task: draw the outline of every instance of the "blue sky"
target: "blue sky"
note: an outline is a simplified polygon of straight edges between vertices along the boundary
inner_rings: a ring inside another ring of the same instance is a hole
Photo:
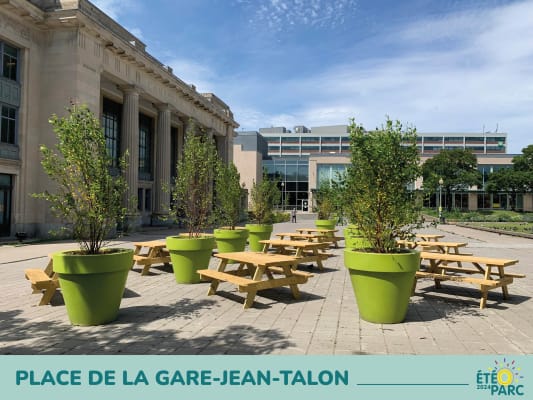
[[[179,78],[196,86],[199,92],[213,92],[230,106],[242,130],[256,130],[262,127],[304,125],[308,127],[348,123],[351,116],[368,129],[380,126],[387,116],[413,125],[423,132],[508,132],[509,153],[520,153],[522,148],[533,143],[533,1],[472,0],[227,0],[92,0],[95,4],[142,40],[150,53],[166,65],[170,65]]]

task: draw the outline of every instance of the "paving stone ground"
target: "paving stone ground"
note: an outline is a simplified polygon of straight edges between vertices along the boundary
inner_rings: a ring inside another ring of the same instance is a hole
[[[520,264],[510,267],[512,271],[527,274],[526,279],[516,279],[509,288],[511,297],[504,301],[499,290],[490,291],[487,309],[479,310],[479,290],[467,284],[443,283],[441,290],[436,290],[430,280],[421,280],[413,294],[405,323],[390,325],[371,324],[360,319],[348,275],[343,263],[343,241],[340,249],[331,249],[335,256],[325,261],[325,271],[312,270],[316,275],[301,287],[301,298],[295,301],[287,287],[258,292],[253,308],[243,310],[244,296],[228,283],[221,284],[217,296],[207,296],[208,282],[191,285],[176,284],[171,269],[155,266],[149,276],[141,276],[137,266],[130,272],[118,319],[104,326],[78,327],[70,325],[60,293],[56,294],[50,306],[36,306],[40,295],[33,295],[23,272],[27,268],[45,268],[48,254],[56,251],[76,247],[76,243],[66,242],[0,246],[0,354],[321,354],[434,354],[438,355],[475,354],[533,354],[533,240],[478,231],[451,225],[441,225],[424,231],[445,234],[448,241],[467,241],[469,251],[477,255],[520,259]],[[133,241],[160,239],[176,232],[167,230],[152,230],[123,238],[112,245],[133,248]],[[298,223],[275,224],[275,232],[294,231],[295,227],[313,227],[313,220],[300,217]],[[217,262],[212,258],[212,268]]]

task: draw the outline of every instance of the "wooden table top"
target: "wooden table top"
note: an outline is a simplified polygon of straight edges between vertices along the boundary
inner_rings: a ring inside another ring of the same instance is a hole
[[[293,240],[272,239],[268,240],[262,240],[258,242],[264,244],[269,244],[275,246],[290,246],[294,247],[313,248],[315,247],[320,248],[324,246],[324,244],[319,242],[313,242]]]
[[[257,252],[231,252],[229,253],[222,253],[214,254],[214,258],[215,257],[222,259],[226,259],[233,260],[239,262],[246,263],[250,263],[256,265],[266,266],[285,265],[292,265],[299,260],[293,256],[269,253]]]

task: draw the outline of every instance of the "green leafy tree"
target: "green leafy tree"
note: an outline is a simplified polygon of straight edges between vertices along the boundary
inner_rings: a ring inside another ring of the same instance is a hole
[[[267,224],[272,222],[273,218],[273,211],[276,204],[279,204],[281,195],[277,182],[268,179],[268,175],[264,173],[262,181],[258,183],[254,181],[250,192],[251,206],[251,216],[254,223],[259,224]]]
[[[490,174],[486,187],[486,191],[493,192],[504,191],[510,193],[510,206],[513,211],[516,206],[516,198],[518,193],[522,193],[530,190],[531,179],[531,173],[524,171],[517,171],[511,168],[503,168]],[[530,182],[528,186],[528,181]]]
[[[502,191],[510,193],[510,207],[514,210],[516,206],[516,200],[517,194],[527,192],[533,190],[533,145],[530,145],[522,150],[523,154],[514,157],[512,161],[513,164],[511,168],[504,168],[496,171],[490,174],[488,180],[486,189],[490,192],[495,192]]]
[[[182,157],[177,163],[177,175],[171,188],[172,202],[170,216],[175,219],[184,217],[187,230],[190,238],[197,237],[210,225],[213,208],[213,183],[217,157],[216,149],[212,139],[199,130],[193,120],[190,120],[186,135]]]
[[[514,157],[512,161],[513,165],[513,169],[517,171],[521,171],[533,173],[533,144],[522,149],[522,154]],[[533,187],[533,185],[530,184],[530,187]]]
[[[54,114],[49,120],[59,141],[54,150],[42,145],[40,149],[42,154],[42,165],[45,172],[57,185],[57,190],[53,192],[46,191],[33,196],[49,201],[52,213],[64,221],[71,224],[73,237],[77,240],[82,254],[99,254],[109,236],[124,217],[127,209],[123,205],[127,185],[122,173],[126,167],[125,155],[119,161],[120,174],[116,176],[111,175],[112,160],[107,151],[105,136],[92,112],[84,105],[73,105],[67,109],[69,114],[65,117],[59,117]]]
[[[335,211],[335,195],[334,190],[332,184],[328,181],[320,182],[319,187],[315,192],[316,210],[318,214],[318,219],[330,219]]]
[[[444,149],[433,157],[425,161],[422,167],[423,185],[425,191],[429,193],[437,193],[439,190],[439,181],[441,178],[443,182],[442,189],[444,191],[447,201],[444,203],[448,204],[448,211],[451,211],[451,194],[453,191],[466,190],[475,185],[482,186],[482,175],[477,168],[477,160],[475,155],[468,149]]]
[[[372,251],[379,253],[393,253],[397,251],[396,239],[408,237],[414,228],[418,226],[420,211],[420,206],[415,193],[408,188],[420,175],[419,158],[416,142],[416,129],[410,126],[405,129],[399,121],[394,122],[387,118],[386,124],[379,129],[367,132],[352,120],[349,128],[350,132],[351,164],[348,169],[346,180],[346,209],[351,222],[356,221],[362,235],[370,244]]]
[[[220,224],[227,225],[233,230],[239,221],[241,216],[241,200],[243,196],[243,189],[240,183],[240,175],[236,167],[233,163],[227,164],[219,160],[218,164],[215,182],[216,206],[217,219]]]

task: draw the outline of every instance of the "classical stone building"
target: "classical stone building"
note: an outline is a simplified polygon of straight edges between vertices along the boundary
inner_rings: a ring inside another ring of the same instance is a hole
[[[227,161],[232,159],[234,130],[238,126],[229,107],[215,95],[198,93],[193,85],[187,84],[174,75],[172,69],[164,65],[149,54],[140,40],[86,0],[1,0],[0,5],[0,51],[1,55],[0,106],[0,236],[11,236],[22,230],[31,236],[46,236],[49,229],[58,223],[50,213],[46,204],[29,195],[50,188],[50,182],[41,169],[39,149],[40,144],[53,146],[55,138],[48,120],[51,114],[63,115],[70,102],[85,103],[101,120],[110,153],[116,160],[127,148],[130,155],[127,177],[130,193],[138,199],[137,210],[132,210],[136,223],[149,224],[160,214],[164,214],[170,197],[162,188],[171,181],[187,127],[191,120],[215,141],[220,156]]]

